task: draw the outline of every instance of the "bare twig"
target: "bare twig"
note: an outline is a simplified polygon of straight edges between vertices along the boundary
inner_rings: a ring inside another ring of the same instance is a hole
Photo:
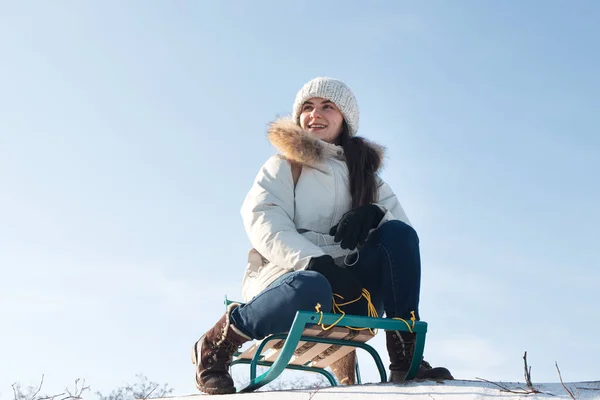
[[[544,394],[554,396],[552,393],[546,393],[538,390],[534,388],[525,389],[521,387],[516,388],[519,390],[510,389],[502,383],[498,383],[481,378],[476,377],[476,379],[484,382],[492,384],[500,388],[500,391],[505,392],[516,394],[522,394],[526,395],[533,394]]]
[[[308,400],[312,400],[313,398],[321,388],[325,387],[324,386],[322,382],[317,382],[314,387],[316,390],[310,394]]]
[[[62,392],[64,393],[56,394],[51,396],[41,397],[34,399],[35,400],[53,400],[58,397],[65,395],[66,393]]]
[[[53,395],[39,396],[38,395],[41,390],[43,383],[44,377],[42,374],[42,380],[38,388],[32,395],[28,395],[28,399],[24,394],[20,392],[20,388],[17,383],[13,384],[13,389],[15,400],[54,400],[58,398],[61,400],[81,400],[84,391],[89,390],[90,386],[84,386],[85,380],[83,382],[82,386],[78,387],[80,379],[75,379],[75,388],[73,393],[66,387],[65,392]]]
[[[16,386],[18,386],[18,382],[17,384],[16,382],[12,384],[12,387],[14,395],[14,400],[19,400],[19,396],[18,395]]]
[[[574,395],[571,390],[568,389],[565,385],[562,378],[560,370],[556,361],[555,360],[555,365],[558,372],[559,378],[562,386],[569,395],[572,398],[570,399],[576,400],[575,396]]]
[[[44,382],[44,375],[42,374],[41,380],[39,385],[36,391],[28,398],[27,397],[21,390],[20,384],[16,382],[12,384],[12,387],[14,395],[14,399],[17,400],[36,400],[37,398],[38,393],[40,392]],[[30,394],[33,389],[31,386],[29,389]]]
[[[44,374],[42,374],[41,381],[39,386],[37,390],[31,397],[29,400],[34,400],[40,391],[44,382]]]
[[[145,396],[143,399],[143,400],[147,400],[152,393],[154,392],[159,385],[157,383],[152,390],[146,395]]]
[[[476,377],[478,380],[495,385],[501,389],[501,391],[507,392],[515,394],[533,394],[534,392],[519,387],[519,391],[510,389],[504,385],[481,378]]]
[[[82,397],[82,395],[86,390],[90,390],[90,386],[85,386],[85,380],[84,378],[81,384],[81,387],[78,388],[78,383],[79,385],[80,378],[75,379],[75,388],[73,393],[67,388],[65,388],[66,392],[69,395],[61,400],[73,399],[75,400],[83,398]]]
[[[525,351],[523,358],[524,362],[524,366],[525,380],[527,385],[532,391],[536,392],[536,390],[533,386],[531,379],[531,367],[528,367],[527,360],[527,351]]]

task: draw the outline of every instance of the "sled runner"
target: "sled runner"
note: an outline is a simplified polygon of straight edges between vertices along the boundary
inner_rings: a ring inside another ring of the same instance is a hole
[[[413,331],[416,335],[416,344],[412,362],[406,378],[408,380],[413,378],[418,370],[423,353],[427,329],[427,323],[423,321],[409,321],[384,318],[380,318],[307,311],[298,311],[289,332],[271,335],[254,343],[244,351],[235,353],[232,365],[243,364],[250,364],[250,382],[238,392],[251,392],[273,381],[286,369],[298,370],[317,373],[325,376],[333,387],[338,385],[334,377],[326,368],[356,348],[361,348],[371,355],[378,369],[381,382],[387,382],[386,370],[377,351],[366,342],[374,337],[377,329],[405,331]],[[258,365],[270,367],[262,374],[257,376]],[[358,360],[355,366],[357,382],[361,383]],[[225,306],[233,302],[225,297]]]

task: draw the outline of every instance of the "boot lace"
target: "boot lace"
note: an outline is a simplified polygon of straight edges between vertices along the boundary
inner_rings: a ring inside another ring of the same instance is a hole
[[[410,364],[414,356],[415,345],[414,341],[406,340],[401,336],[399,331],[396,331],[395,333],[397,340],[397,353],[400,354],[402,360]],[[422,358],[420,365],[421,368],[425,370],[429,370],[433,369],[430,363]]]
[[[396,344],[396,353],[398,356],[398,362],[410,364],[412,360],[414,353],[414,341],[405,340],[402,336],[399,331],[394,331],[393,337],[394,337]]]
[[[229,365],[233,359],[233,355],[239,347],[237,344],[229,340],[225,340],[220,343],[215,343],[215,346],[213,348],[213,355],[212,353],[213,358],[216,362],[220,362]]]

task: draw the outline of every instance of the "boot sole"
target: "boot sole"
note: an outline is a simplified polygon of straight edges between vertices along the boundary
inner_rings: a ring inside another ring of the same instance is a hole
[[[197,346],[201,339],[195,343],[192,349],[191,358],[192,364],[196,365],[196,375],[195,384],[197,389],[202,392],[208,394],[212,395],[225,394],[231,394],[236,393],[236,389],[234,386],[230,387],[220,388],[212,388],[206,387],[202,385],[198,382],[197,375],[197,370],[198,366],[197,362],[199,357],[198,356]]]

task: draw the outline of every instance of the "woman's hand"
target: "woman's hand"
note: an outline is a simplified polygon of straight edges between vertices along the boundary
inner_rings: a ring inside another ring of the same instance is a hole
[[[331,228],[329,234],[334,237],[335,242],[341,242],[341,248],[353,250],[359,245],[364,244],[368,236],[370,230],[378,226],[384,215],[383,211],[378,206],[371,204],[361,206],[344,214],[339,223]]]

